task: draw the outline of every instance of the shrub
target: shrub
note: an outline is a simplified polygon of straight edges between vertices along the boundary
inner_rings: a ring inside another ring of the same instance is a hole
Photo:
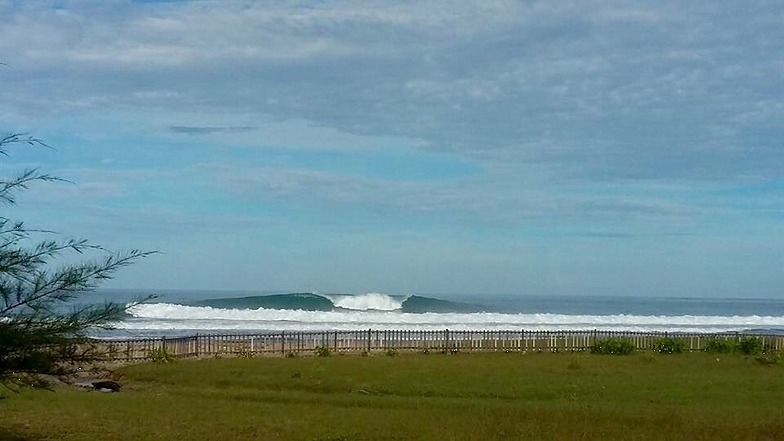
[[[730,340],[718,339],[713,339],[706,345],[705,350],[706,352],[720,354],[727,354],[732,353],[736,351],[738,346],[736,342]]]
[[[654,344],[653,348],[654,352],[669,354],[682,353],[685,347],[685,343],[683,340],[675,338],[668,338],[670,337],[657,340]]]
[[[741,339],[738,345],[740,352],[746,355],[756,355],[760,354],[764,352],[764,348],[763,343],[761,339],[757,337],[746,337]]]
[[[398,355],[398,353],[396,349],[392,348],[389,348],[384,351],[384,354],[387,356],[393,357]]]
[[[591,353],[609,355],[628,355],[634,353],[636,349],[635,345],[630,341],[625,339],[609,338],[611,339],[606,339],[595,342],[591,349]]]
[[[162,364],[166,364],[171,363],[175,361],[175,358],[166,348],[162,347],[153,350],[150,355],[150,357],[153,363]]]
[[[333,352],[326,346],[319,346],[315,348],[315,352],[316,356],[321,357],[327,357],[331,356],[331,352]]]
[[[767,355],[755,357],[755,361],[760,364],[767,366],[778,365],[782,364],[782,358],[781,354],[775,353]]]

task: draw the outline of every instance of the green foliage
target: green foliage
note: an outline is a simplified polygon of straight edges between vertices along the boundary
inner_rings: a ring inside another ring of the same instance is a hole
[[[756,362],[762,365],[769,366],[780,365],[784,362],[780,353],[773,353],[763,356],[754,357]]]
[[[315,353],[317,357],[330,357],[332,353],[332,352],[328,346],[317,346],[315,349]]]
[[[253,358],[255,355],[255,353],[249,349],[242,349],[236,352],[235,351],[235,356],[239,358]]]
[[[744,337],[739,341],[738,348],[741,353],[747,355],[758,355],[763,353],[765,348],[761,339],[757,337]]]
[[[630,355],[636,351],[635,345],[630,341],[626,339],[610,338],[611,339],[598,340],[591,348],[591,353],[595,354],[610,355]]]
[[[385,355],[390,357],[394,357],[398,355],[398,351],[396,349],[392,348],[387,348],[384,352]]]
[[[150,354],[151,361],[157,364],[166,364],[173,363],[176,359],[165,347],[155,348]]]
[[[706,344],[705,351],[707,352],[717,354],[729,354],[735,352],[738,348],[738,343],[732,340],[718,339],[713,339]]]
[[[735,352],[738,352],[745,355],[759,355],[771,352],[770,348],[766,347],[761,338],[752,336],[744,337],[739,341],[719,339],[712,340],[706,345],[705,350],[707,352],[721,354],[727,354]]]
[[[126,306],[113,304],[68,309],[69,302],[97,286],[101,282],[111,278],[115,271],[150,253],[136,250],[121,254],[108,252],[104,248],[81,239],[61,239],[53,233],[38,229],[30,229],[23,223],[0,215],[0,383],[10,387],[21,384],[15,380],[21,374],[61,374],[76,365],[101,359],[103,353],[85,339],[85,332],[92,327],[104,327],[126,310]],[[37,182],[53,182],[62,180],[34,169],[27,169],[15,176],[0,178],[0,204],[15,204],[18,192]],[[17,134],[0,137],[0,155],[7,154],[6,148],[14,144],[33,146],[46,144],[36,138]],[[87,259],[80,262],[73,259],[80,256]]]
[[[654,352],[666,354],[679,354],[683,352],[685,348],[685,342],[681,339],[668,337],[666,338],[662,338],[654,342],[653,348]]]

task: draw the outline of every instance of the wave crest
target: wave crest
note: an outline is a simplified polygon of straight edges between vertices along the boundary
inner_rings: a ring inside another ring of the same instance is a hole
[[[343,309],[365,311],[371,310],[382,311],[388,311],[401,310],[404,302],[405,298],[390,296],[382,293],[373,292],[360,295],[326,295],[333,303],[335,307]]]

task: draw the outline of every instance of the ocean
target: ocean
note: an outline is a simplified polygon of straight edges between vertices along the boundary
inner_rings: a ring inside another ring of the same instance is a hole
[[[131,307],[124,318],[114,323],[112,330],[96,330],[91,334],[100,338],[118,338],[173,337],[200,334],[377,329],[436,330],[524,330],[543,331],[594,330],[722,333],[727,332],[755,332],[784,334],[784,299],[722,298],[676,298],[601,296],[470,295],[393,295],[381,293],[347,294],[231,292],[225,291],[99,291],[90,294],[91,301],[129,302],[153,294],[156,298]]]

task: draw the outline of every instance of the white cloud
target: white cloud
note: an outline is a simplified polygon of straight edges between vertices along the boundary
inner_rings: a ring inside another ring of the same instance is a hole
[[[473,225],[511,227],[516,228],[550,222],[552,226],[566,226],[584,222],[624,225],[629,228],[638,228],[640,222],[648,223],[651,230],[686,228],[696,218],[704,214],[705,208],[654,197],[642,197],[583,194],[571,192],[564,188],[534,189],[527,188],[503,175],[467,177],[435,182],[377,179],[308,169],[274,168],[254,168],[205,164],[195,168],[196,174],[209,176],[217,185],[230,191],[234,196],[263,206],[265,200],[279,200],[296,206],[316,209],[357,210],[369,210],[405,218],[419,218],[431,215]]]
[[[498,182],[485,181],[476,193],[506,194],[497,187],[523,184],[540,199],[559,199],[552,185],[629,180],[730,181],[777,178],[784,163],[779,147],[784,117],[781,48],[784,32],[775,19],[783,14],[774,2],[759,0],[738,8],[726,2],[665,2],[641,5],[618,1],[574,2],[336,2],[327,4],[231,2],[134,3],[75,2],[57,10],[41,3],[5,4],[0,11],[8,19],[0,30],[0,49],[13,67],[1,70],[0,99],[10,111],[32,116],[102,113],[142,119],[155,115],[156,129],[258,127],[258,132],[226,133],[221,143],[302,148],[293,141],[301,125],[320,129],[317,143],[325,149],[364,148],[365,140],[396,137],[406,145],[451,152],[513,176]],[[306,170],[305,176],[289,170],[276,183],[278,193],[336,183],[333,199],[349,201],[366,186],[384,199],[387,183],[347,181]],[[418,191],[468,206],[473,202],[437,187],[411,189],[397,183],[396,191],[410,202]],[[526,206],[514,198],[497,206]]]

